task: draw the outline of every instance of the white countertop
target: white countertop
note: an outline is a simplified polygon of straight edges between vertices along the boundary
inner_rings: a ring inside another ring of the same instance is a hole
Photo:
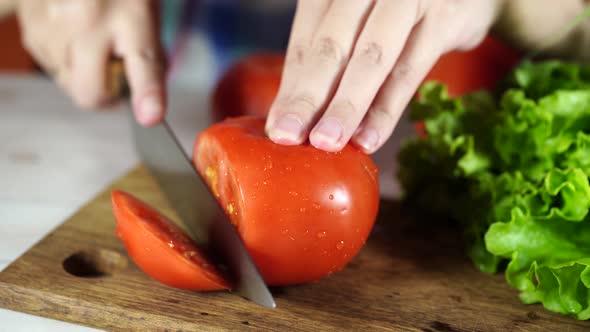
[[[79,111],[48,79],[34,76],[0,75],[0,271],[99,192],[110,182],[123,174],[138,163],[129,137],[127,115],[120,110],[121,106],[115,107],[113,112],[91,113]],[[180,86],[172,86],[169,122],[187,151],[191,151],[193,140],[197,132],[208,125],[207,93],[204,88],[187,89]],[[96,331],[88,328],[6,310],[0,308],[0,331]],[[387,196],[396,195],[398,191],[393,179],[393,160],[400,138],[414,131],[404,120],[391,140],[374,156],[380,169],[382,193]]]

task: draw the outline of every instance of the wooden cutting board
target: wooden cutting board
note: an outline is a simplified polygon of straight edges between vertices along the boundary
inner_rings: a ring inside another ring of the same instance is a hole
[[[355,259],[343,270],[319,282],[298,286],[272,289],[279,306],[275,309],[263,308],[229,292],[200,293],[173,289],[155,282],[142,273],[127,256],[123,244],[115,235],[115,225],[110,206],[110,190],[115,188],[129,191],[172,216],[168,205],[147,171],[141,166],[115,183],[28,251],[0,274],[0,307],[113,331],[250,331],[411,331],[434,332],[495,331],[590,331],[590,323],[547,312],[539,305],[524,305],[519,302],[516,291],[507,285],[502,275],[492,276],[478,272],[463,255],[460,238],[444,228],[434,229],[427,235],[402,213],[398,205],[392,202],[383,202],[380,219],[366,245]]]

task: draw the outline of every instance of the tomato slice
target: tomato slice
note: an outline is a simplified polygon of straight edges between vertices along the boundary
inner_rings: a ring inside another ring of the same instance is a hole
[[[112,205],[117,225],[116,235],[123,240],[129,254],[138,267],[155,280],[172,287],[183,289],[205,291],[229,289],[231,284],[223,277],[221,273],[206,257],[191,239],[177,226],[170,220],[154,209],[130,194],[123,191],[116,190],[111,193]]]

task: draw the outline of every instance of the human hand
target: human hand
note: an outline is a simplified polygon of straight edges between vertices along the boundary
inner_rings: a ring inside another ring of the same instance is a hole
[[[72,98],[82,108],[100,108],[114,99],[109,90],[108,64],[113,57],[118,57],[123,60],[136,116],[139,123],[148,126],[158,123],[164,116],[166,108],[166,93],[164,83],[164,58],[159,41],[158,26],[156,16],[156,2],[146,0],[19,0],[17,8],[17,13],[23,34],[23,42],[26,48],[40,64]]]
[[[427,73],[441,55],[452,50],[465,50],[475,47],[486,35],[502,5],[502,0],[399,0],[393,1],[351,0],[299,0],[289,43],[281,86],[267,118],[266,130],[270,138],[278,144],[295,145],[309,140],[315,147],[328,151],[340,151],[350,139],[366,153],[373,153],[389,138],[403,111]]]

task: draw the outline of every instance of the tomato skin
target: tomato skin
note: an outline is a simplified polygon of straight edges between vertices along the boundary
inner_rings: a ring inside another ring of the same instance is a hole
[[[289,285],[318,280],[333,272],[340,270],[356,255],[365,242],[374,224],[379,205],[379,192],[377,169],[370,157],[351,145],[347,145],[342,152],[330,153],[315,148],[310,145],[286,146],[273,143],[264,135],[264,119],[257,117],[240,117],[225,120],[208,128],[198,136],[194,146],[193,161],[196,167],[208,180],[221,204],[225,207],[267,283],[271,285]]]
[[[219,80],[213,91],[212,100],[213,120],[220,121],[228,117],[235,117],[243,115],[252,115],[266,117],[277,93],[279,89],[284,61],[284,54],[278,53],[256,53],[243,57],[229,67]]]
[[[114,212],[117,225],[116,235],[122,239],[130,256],[139,268],[152,278],[168,286],[183,289],[204,291],[229,289],[230,285],[221,275],[219,271],[212,265],[182,230],[171,221],[149,206],[126,192],[116,190],[111,193],[112,208]]]

